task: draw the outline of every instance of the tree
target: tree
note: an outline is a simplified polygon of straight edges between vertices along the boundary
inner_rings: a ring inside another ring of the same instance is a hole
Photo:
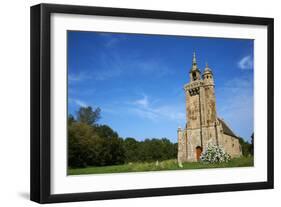
[[[88,106],[89,107],[80,107],[79,111],[77,113],[77,118],[78,122],[88,124],[88,125],[92,125],[96,124],[97,121],[101,118],[100,113],[101,113],[101,109],[99,107],[97,108],[93,111],[92,107]]]
[[[252,133],[251,138],[251,147],[250,151],[253,156],[254,154],[254,133]]]
[[[251,144],[244,140],[243,138],[239,137],[239,142],[241,146],[242,150],[242,155],[245,156],[249,156],[251,153]]]
[[[68,116],[68,120],[66,121],[68,121],[68,125],[70,125],[76,121],[73,115],[69,114]]]
[[[97,153],[99,148],[97,142],[99,139],[94,132],[92,127],[84,123],[74,122],[72,122],[72,123],[68,125],[68,165],[72,167],[86,167],[86,166],[94,164],[94,162],[97,158],[98,157]]]
[[[170,142],[167,138],[158,139],[154,138],[150,139],[146,139],[143,141],[137,141],[133,138],[128,138],[124,141],[125,155],[125,161],[127,162],[144,161],[152,162],[151,161],[161,160],[174,159],[177,157],[177,144],[174,144]]]
[[[134,139],[129,137],[130,138],[126,138],[123,143],[125,154],[125,162],[135,162],[139,160],[139,149],[138,151],[139,146],[139,142]]]
[[[124,155],[123,140],[119,138],[117,133],[115,132],[109,127],[105,125],[99,126],[91,126],[85,123],[76,122],[72,122],[68,127],[68,165],[71,167],[101,166],[110,165],[123,164],[125,157]]]
[[[106,125],[100,125],[96,123],[100,118],[100,108],[93,109],[90,107],[80,107],[77,113],[77,120],[69,113],[68,120],[68,167],[102,166],[122,164],[125,162],[152,161],[170,159],[175,159],[177,155],[177,144],[173,144],[167,138],[157,139],[156,138],[150,139],[146,139],[143,141],[138,141],[133,138],[128,138],[124,140],[117,135],[119,134]]]
[[[103,154],[102,156],[104,160],[103,161],[104,165],[124,164],[125,157],[124,153],[125,153],[123,145],[123,139],[119,138],[118,134],[109,127],[110,126],[105,125],[95,126],[95,131],[102,140],[103,144]]]

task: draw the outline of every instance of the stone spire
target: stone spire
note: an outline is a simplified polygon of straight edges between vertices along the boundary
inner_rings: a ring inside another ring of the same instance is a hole
[[[197,65],[196,60],[196,55],[194,50],[193,54],[193,58],[192,63],[193,66]]]
[[[202,79],[201,78],[201,72],[198,67],[197,64],[195,52],[193,52],[192,65],[192,66],[189,73],[190,81],[194,81]]]
[[[196,55],[194,51],[193,53],[192,66],[192,67],[190,71],[190,72],[194,71],[198,71],[200,74],[200,71],[197,65]]]

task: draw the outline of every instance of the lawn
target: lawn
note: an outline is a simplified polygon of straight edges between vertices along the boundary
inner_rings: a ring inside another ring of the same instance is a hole
[[[68,175],[91,174],[115,173],[128,172],[135,172],[152,171],[175,170],[194,169],[217,168],[240,167],[244,167],[253,166],[253,157],[242,157],[240,158],[236,158],[231,160],[227,163],[213,164],[207,164],[198,162],[184,163],[183,164],[182,168],[178,166],[176,159],[172,160],[168,160],[156,162],[145,162],[131,163],[120,165],[107,166],[99,167],[74,168],[68,168]]]

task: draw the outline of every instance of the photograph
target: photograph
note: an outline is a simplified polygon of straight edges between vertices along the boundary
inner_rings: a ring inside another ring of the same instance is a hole
[[[30,7],[30,64],[30,116],[30,200],[40,203],[50,203],[147,197],[257,190],[274,188],[274,18],[245,15],[237,16],[228,12],[218,13],[158,10],[59,4],[38,4]]]
[[[225,38],[155,34],[121,33],[94,31],[67,30],[67,118],[67,176],[91,174],[145,172],[176,170],[211,170],[215,168],[254,168],[254,39]]]

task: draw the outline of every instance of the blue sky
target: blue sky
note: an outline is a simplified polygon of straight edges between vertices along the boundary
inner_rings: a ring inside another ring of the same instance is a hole
[[[183,88],[184,84],[188,83],[193,51],[196,52],[198,66],[202,72],[207,61],[214,74],[218,116],[223,118],[230,126],[237,135],[249,140],[253,129],[253,53],[254,41],[241,39],[206,38],[156,35],[126,34],[68,31],[68,113],[75,115],[80,106],[101,107],[101,119],[99,123],[108,125],[122,137],[133,137],[141,141],[147,138],[157,138],[168,137],[173,143],[177,141],[177,126],[184,126],[186,122],[185,113],[185,97]]]

